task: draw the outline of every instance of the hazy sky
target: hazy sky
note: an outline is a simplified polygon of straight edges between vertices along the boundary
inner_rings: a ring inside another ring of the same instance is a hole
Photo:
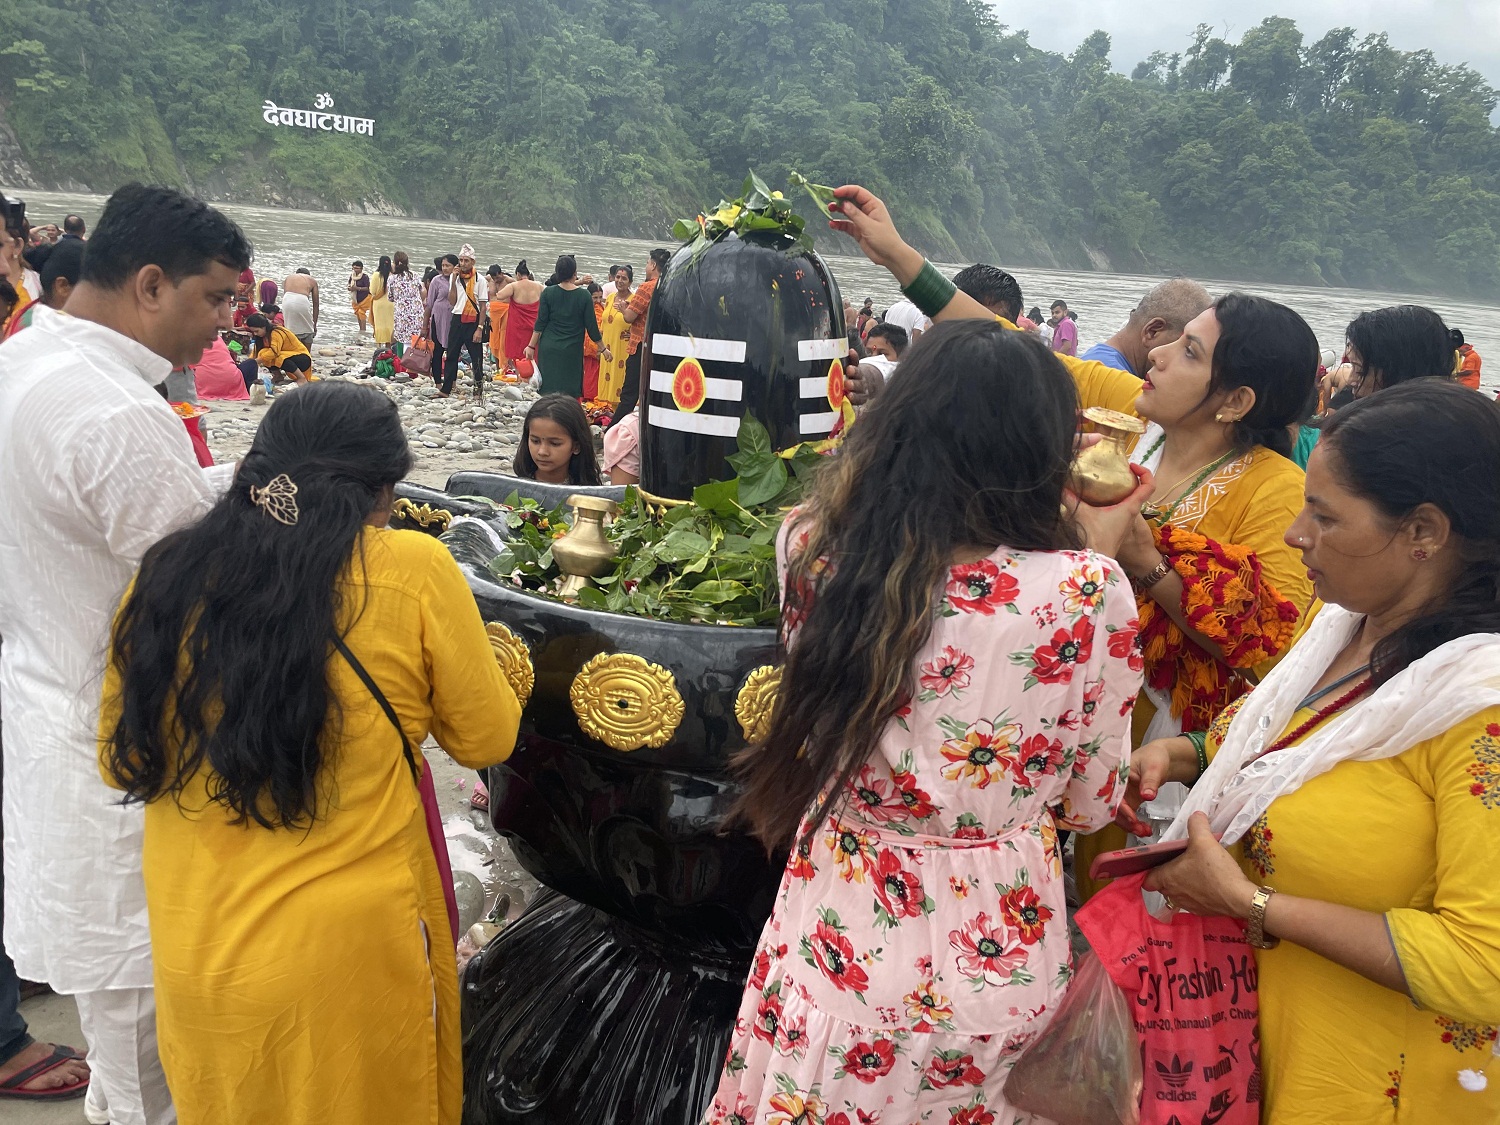
[[[1201,22],[1213,25],[1217,34],[1232,42],[1269,15],[1284,15],[1294,19],[1309,44],[1333,27],[1353,26],[1359,34],[1386,31],[1393,46],[1403,50],[1430,48],[1441,63],[1466,62],[1486,77],[1492,86],[1500,87],[1500,0],[1297,0],[1296,4],[1261,0],[1073,0],[1046,0],[1033,4],[995,3],[1001,23],[1029,30],[1031,43],[1045,49],[1069,54],[1093,29],[1102,29],[1112,36],[1111,60],[1115,70],[1127,74],[1153,50],[1180,51],[1188,46],[1193,28]]]

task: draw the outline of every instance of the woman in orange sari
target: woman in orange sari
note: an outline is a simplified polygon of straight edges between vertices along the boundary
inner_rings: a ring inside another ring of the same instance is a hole
[[[1289,646],[1313,599],[1307,572],[1282,536],[1302,507],[1304,473],[1288,459],[1291,426],[1314,396],[1319,355],[1315,334],[1292,309],[1260,298],[1231,293],[1189,323],[1178,341],[1150,352],[1151,368],[1144,380],[1099,363],[1058,356],[1074,377],[1082,407],[1102,406],[1145,418],[1150,424],[1135,447],[1141,487],[1128,500],[1109,508],[1078,507],[1078,519],[1094,549],[1118,559],[1136,586],[1147,688],[1136,705],[1133,723],[1136,745],[1167,735],[1206,731],[1213,718],[1251,686]],[[993,318],[993,313],[956,288],[900,238],[883,203],[862,187],[839,188],[833,227],[853,236],[869,259],[890,269],[907,296],[932,319]],[[1093,855],[1126,845],[1122,829],[1107,829],[1077,841],[1075,859],[1081,898],[1098,888],[1085,875]],[[1181,805],[1184,793],[1164,789],[1143,813],[1163,828]]]

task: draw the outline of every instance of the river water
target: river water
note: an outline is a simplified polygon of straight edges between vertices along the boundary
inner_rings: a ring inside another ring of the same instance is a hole
[[[559,254],[575,253],[581,271],[602,278],[612,262],[631,262],[639,281],[651,246],[673,244],[575,233],[520,230],[438,221],[302,211],[239,205],[222,205],[254,241],[256,275],[281,281],[298,267],[307,267],[322,285],[326,299],[320,327],[321,340],[349,340],[356,336],[356,324],[345,293],[350,261],[358,257],[372,270],[380,255],[405,250],[418,270],[436,256],[470,242],[482,269],[497,261],[509,272],[524,257],[537,278],[546,277]],[[1482,355],[1495,357],[1486,365],[1484,385],[1500,388],[1500,307],[1418,294],[1288,285],[1241,284],[1230,279],[1200,278],[1213,294],[1237,288],[1284,302],[1297,310],[1312,326],[1322,347],[1341,352],[1346,324],[1361,311],[1404,302],[1425,304],[1439,312],[1451,327],[1459,327]],[[1137,275],[1014,268],[1029,307],[1061,298],[1078,314],[1080,342],[1085,346],[1112,334],[1157,278]],[[829,255],[828,260],[846,298],[858,306],[867,295],[882,309],[900,295],[890,276],[861,257]],[[103,206],[104,197],[31,191],[25,195],[32,223],[60,221],[67,212],[79,213],[92,225]],[[943,272],[952,274],[960,265],[947,264]],[[853,243],[839,238],[852,253]]]

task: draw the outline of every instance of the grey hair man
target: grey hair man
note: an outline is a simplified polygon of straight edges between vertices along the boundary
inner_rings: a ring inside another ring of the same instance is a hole
[[[1079,357],[1143,377],[1150,366],[1149,354],[1152,349],[1174,342],[1181,336],[1188,322],[1213,304],[1213,299],[1202,285],[1188,278],[1178,277],[1162,282],[1149,290],[1129,316],[1124,325],[1105,341],[1094,345]]]

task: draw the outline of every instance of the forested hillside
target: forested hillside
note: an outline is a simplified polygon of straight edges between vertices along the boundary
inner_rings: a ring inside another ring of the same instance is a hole
[[[1310,43],[1289,19],[1269,19],[1232,45],[1204,30],[1179,54],[1153,54],[1127,78],[1108,69],[1109,38],[1079,26],[1080,47],[1068,58],[1035,49],[978,0],[613,0],[0,0],[0,111],[39,181],[107,189],[131,177],[179,183],[219,197],[331,206],[382,200],[414,212],[523,226],[663,236],[671,221],[734,190],[748,167],[777,182],[792,168],[822,182],[862,181],[889,198],[912,237],[937,256],[1023,264],[1184,270],[1206,275],[1338,283],[1500,297],[1500,137],[1488,120],[1497,95],[1472,71],[1337,29]],[[339,111],[375,119],[374,139],[263,124],[261,101],[308,109],[326,91]]]

